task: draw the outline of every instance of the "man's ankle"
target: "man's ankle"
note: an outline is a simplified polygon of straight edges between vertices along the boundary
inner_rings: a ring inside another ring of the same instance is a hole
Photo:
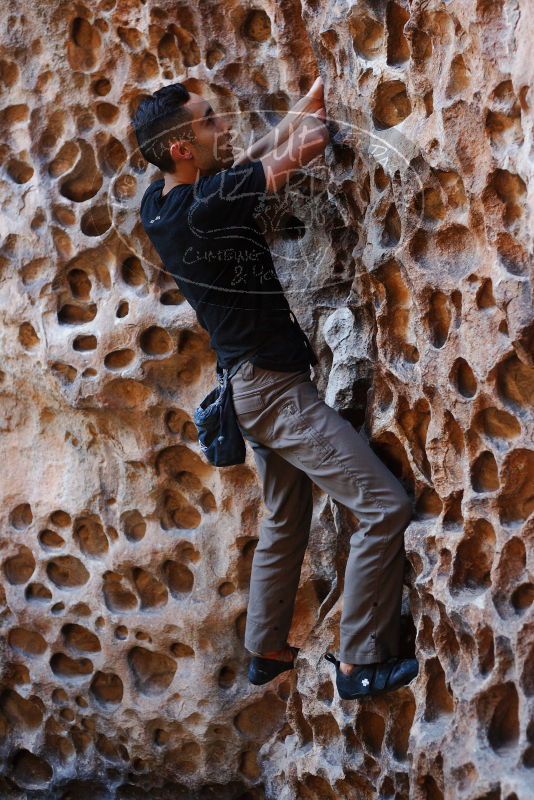
[[[345,674],[349,674],[355,670],[362,667],[369,667],[378,662],[376,662],[361,664],[356,664],[344,662],[340,661],[340,667],[341,671]]]
[[[281,648],[276,650],[266,651],[261,653],[262,657],[269,658],[278,658],[282,660],[286,660],[287,656],[292,655],[292,651],[290,649],[289,645],[286,644],[285,646]]]

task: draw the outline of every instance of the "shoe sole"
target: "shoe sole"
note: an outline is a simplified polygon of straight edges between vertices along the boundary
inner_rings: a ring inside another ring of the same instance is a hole
[[[351,695],[343,694],[338,690],[339,697],[342,699],[365,699],[388,693],[395,691],[408,685],[414,681],[418,673],[406,683],[401,684],[395,687],[386,688],[372,692],[373,693],[359,694]]]

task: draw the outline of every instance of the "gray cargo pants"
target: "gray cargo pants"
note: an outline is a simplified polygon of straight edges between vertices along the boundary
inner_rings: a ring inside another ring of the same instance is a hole
[[[320,398],[309,368],[300,372],[267,371],[246,360],[230,380],[237,419],[243,434],[252,446],[257,467],[263,483],[263,499],[269,513],[262,521],[259,538],[253,557],[244,645],[250,652],[259,653],[284,648],[290,628],[302,564],[309,537],[313,506],[312,481],[331,497],[353,511],[361,524],[351,537],[344,582],[343,605],[340,624],[340,660],[352,664],[373,663],[399,654],[400,618],[405,553],[403,533],[413,513],[412,502],[400,482],[371,449],[363,434]]]

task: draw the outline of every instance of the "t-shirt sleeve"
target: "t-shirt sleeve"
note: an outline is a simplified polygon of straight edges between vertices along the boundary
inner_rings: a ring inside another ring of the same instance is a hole
[[[213,223],[213,227],[229,226],[245,224],[249,221],[266,189],[266,179],[262,160],[254,160],[221,171],[212,176],[205,176],[196,182],[194,190],[195,216],[201,217],[208,224]]]

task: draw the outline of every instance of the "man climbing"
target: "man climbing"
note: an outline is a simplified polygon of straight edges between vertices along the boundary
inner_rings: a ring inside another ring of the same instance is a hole
[[[233,159],[230,127],[205,99],[176,82],[143,99],[132,120],[142,155],[165,175],[151,183],[143,195],[140,211],[142,223],[164,265],[194,309],[199,322],[210,334],[210,345],[217,354],[217,372],[230,367],[253,348],[258,348],[231,378],[234,406],[241,431],[251,444],[263,487],[263,498],[269,514],[262,521],[259,540],[253,558],[244,646],[253,654],[248,673],[251,683],[262,684],[294,666],[298,649],[287,642],[312,515],[312,482],[356,514],[360,525],[352,535],[345,575],[340,634],[340,661],[330,652],[324,656],[336,665],[336,683],[340,697],[353,699],[381,694],[409,683],[419,671],[416,659],[399,658],[400,614],[404,560],[404,531],[412,515],[412,503],[401,484],[348,421],[319,398],[310,370],[318,361],[309,341],[292,313],[275,270],[269,248],[254,218],[263,195],[281,191],[290,176],[322,153],[330,139],[324,117],[323,83],[319,77],[279,124]]]

